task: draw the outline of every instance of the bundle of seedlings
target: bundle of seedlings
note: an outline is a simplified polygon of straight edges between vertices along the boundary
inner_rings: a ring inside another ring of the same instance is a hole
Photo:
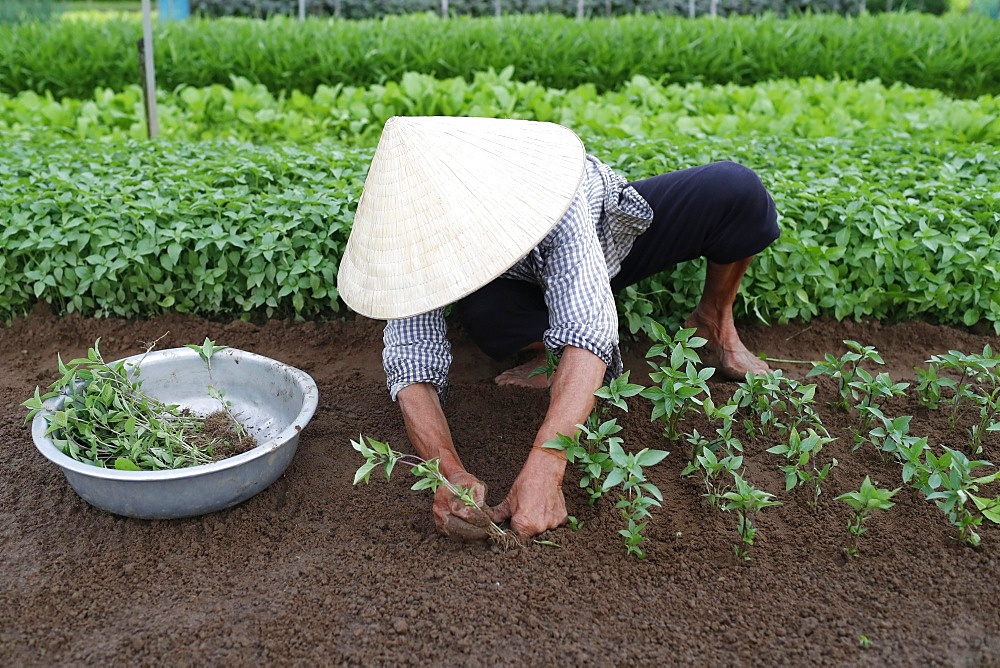
[[[34,396],[21,404],[28,409],[27,422],[50,407],[45,403],[50,399],[64,397],[62,405],[45,414],[47,425],[45,434],[65,454],[75,460],[100,467],[122,470],[153,470],[174,469],[210,463],[245,452],[256,446],[256,441],[238,421],[222,391],[214,387],[211,374],[211,358],[215,351],[225,349],[206,338],[202,345],[186,345],[199,353],[209,372],[208,395],[219,402],[220,409],[208,415],[199,415],[179,405],[164,403],[142,389],[141,362],[156,344],[150,344],[138,361],[106,362],[99,349],[99,338],[86,356],[65,363],[58,357],[59,378],[43,394],[37,386]]]

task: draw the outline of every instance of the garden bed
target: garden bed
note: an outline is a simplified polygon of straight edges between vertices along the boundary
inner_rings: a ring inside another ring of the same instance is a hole
[[[0,662],[6,665],[71,663],[290,664],[546,664],[937,665],[984,666],[1000,663],[1000,620],[995,605],[1000,587],[1000,528],[985,522],[979,550],[961,544],[943,512],[908,488],[895,495],[896,507],[873,516],[858,559],[844,557],[850,509],[833,497],[858,487],[866,474],[888,489],[901,486],[899,465],[883,461],[872,448],[851,452],[851,417],[826,406],[836,391],[830,378],[818,378],[817,404],[825,426],[839,440],[822,451],[838,459],[815,510],[804,487],[786,494],[778,457],[764,452],[765,443],[747,443],[747,476],[784,503],[763,512],[750,563],[734,556],[736,516],[706,507],[696,480],[680,477],[690,446],[664,441],[644,399],[635,397],[621,422],[626,449],[665,448],[672,453],[650,473],[666,499],[653,513],[645,561],[624,555],[617,512],[606,500],[591,508],[569,469],[565,489],[570,513],[584,522],[579,532],[562,527],[543,536],[560,547],[537,545],[505,552],[481,544],[455,544],[435,534],[428,495],[411,491],[405,475],[355,488],[351,483],[362,458],[349,445],[361,433],[409,451],[401,418],[385,392],[379,322],[220,324],[178,315],[143,321],[59,319],[38,308],[0,332],[0,481]],[[87,505],[33,446],[20,403],[53,380],[55,355],[80,356],[98,336],[109,360],[134,353],[169,330],[159,345],[169,347],[210,337],[219,343],[267,355],[307,371],[320,385],[320,405],[287,472],[270,488],[236,508],[197,518],[171,521],[144,521],[116,517]],[[546,392],[495,387],[490,380],[503,368],[474,350],[456,329],[453,389],[446,411],[466,465],[490,486],[489,503],[499,502],[516,475],[548,403]],[[878,348],[893,379],[913,381],[913,367],[949,349],[976,353],[999,339],[924,323],[887,325],[820,320],[769,328],[749,324],[744,337],[749,347],[781,359],[821,360],[824,353],[842,354],[844,338]],[[912,399],[893,399],[886,412],[914,415],[911,432],[959,448],[965,437],[948,428],[945,412],[929,412]],[[625,351],[634,382],[647,383],[643,342]],[[990,434],[981,459],[1000,461],[1000,435]],[[733,383],[710,383],[717,404],[729,396]],[[804,380],[810,365],[780,365],[790,377]],[[694,419],[685,428],[708,426]]]

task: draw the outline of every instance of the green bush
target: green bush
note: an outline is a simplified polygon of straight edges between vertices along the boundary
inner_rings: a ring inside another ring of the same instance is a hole
[[[182,86],[230,85],[233,74],[264,85],[275,94],[297,90],[310,95],[322,85],[366,86],[400,80],[405,72],[419,72],[440,78],[461,77],[470,80],[476,72],[513,66],[515,78],[551,88],[573,88],[590,83],[600,91],[615,90],[638,74],[666,83],[751,84],[760,81],[807,76],[906,83],[963,97],[1000,93],[1000,22],[977,16],[950,15],[939,18],[913,14],[846,17],[828,15],[794,19],[736,17],[724,20],[637,16],[579,21],[559,16],[511,16],[499,20],[463,18],[445,20],[426,15],[357,22],[314,19],[303,22],[278,17],[264,22],[246,19],[198,20],[156,24],[157,83],[167,91]],[[0,27],[0,92],[12,94],[27,90],[60,97],[88,98],[100,87],[118,91],[139,82],[135,42],[141,34],[139,21],[118,20],[94,24],[71,21],[45,26],[36,23]]]
[[[4,0],[0,5],[0,24],[15,24],[30,21],[48,21],[53,17],[57,4],[52,0]]]
[[[858,14],[862,10],[863,0],[718,0],[716,13],[721,16],[775,14],[779,17],[808,13]],[[308,0],[307,13],[316,16],[335,16],[351,19],[380,18],[388,15],[430,12],[441,13],[441,0]],[[539,13],[576,16],[579,10],[577,0],[448,0],[448,12],[454,16],[493,16],[499,11],[502,15]],[[296,16],[300,10],[298,0],[192,0],[192,11],[210,17],[234,16],[264,18],[276,15]],[[689,0],[583,0],[583,12],[587,17],[629,15],[634,13],[689,16],[691,9]],[[887,8],[885,0],[879,0],[880,6],[874,7],[868,2],[868,11],[918,11],[941,14],[947,9],[947,0],[903,0]],[[695,14],[700,16],[711,12],[710,0],[695,0]]]

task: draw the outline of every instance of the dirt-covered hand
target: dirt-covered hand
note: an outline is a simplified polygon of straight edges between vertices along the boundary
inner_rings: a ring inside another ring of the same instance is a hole
[[[456,487],[472,490],[472,497],[480,507],[473,507],[468,505],[445,486],[440,486],[436,492],[432,508],[437,530],[450,538],[462,541],[476,541],[489,539],[490,516],[485,509],[486,485],[467,472],[458,472],[449,477],[449,481]]]
[[[547,452],[532,452],[506,498],[491,511],[493,522],[500,523],[510,518],[511,527],[521,540],[526,540],[559,526],[567,520],[567,512],[562,487],[562,480],[566,461],[560,461]]]

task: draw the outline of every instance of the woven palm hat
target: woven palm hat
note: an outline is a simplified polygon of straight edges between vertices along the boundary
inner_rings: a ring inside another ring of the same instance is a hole
[[[386,123],[372,161],[338,273],[338,292],[347,305],[359,314],[376,319],[396,319],[424,313],[453,302],[482,287],[511,267],[537,245],[566,213],[582,181],[586,159],[584,145],[573,131],[553,123],[506,119],[451,117],[393,117]]]

